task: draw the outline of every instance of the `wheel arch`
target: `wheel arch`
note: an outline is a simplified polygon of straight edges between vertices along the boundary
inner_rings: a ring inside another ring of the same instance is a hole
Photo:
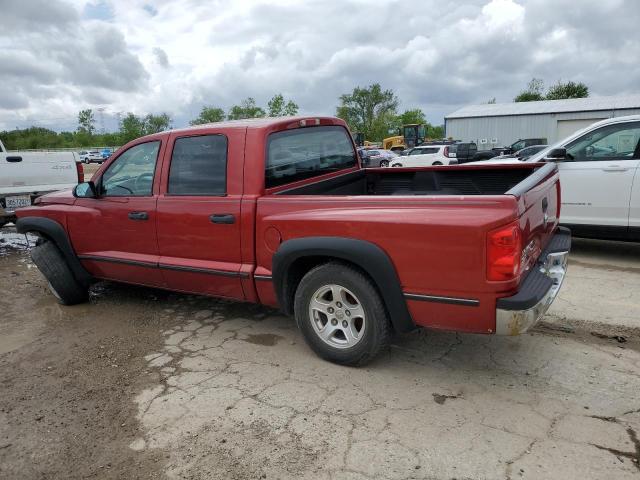
[[[410,315],[396,270],[388,255],[378,246],[368,241],[339,237],[307,237],[285,241],[273,256],[273,281],[279,303],[284,312],[290,316],[293,312],[293,300],[296,288],[303,276],[314,266],[334,260],[340,260],[356,266],[370,277],[378,289],[389,315],[395,331],[401,333],[414,329],[415,325]]]
[[[83,286],[88,286],[92,281],[92,277],[82,265],[77,257],[66,232],[60,223],[48,218],[40,217],[22,217],[17,220],[16,225],[16,230],[20,233],[36,233],[46,238],[54,243],[59,249],[77,281]]]

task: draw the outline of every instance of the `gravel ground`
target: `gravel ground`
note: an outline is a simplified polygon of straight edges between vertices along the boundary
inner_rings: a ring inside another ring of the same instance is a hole
[[[23,238],[4,228],[0,236],[0,478],[178,478],[199,479],[292,478],[331,479],[537,479],[640,478],[640,340],[638,334],[638,247],[577,240],[564,293],[544,325],[528,336],[505,338],[419,331],[395,339],[392,348],[366,369],[343,368],[318,360],[305,345],[291,320],[267,308],[101,282],[93,288],[90,303],[73,307],[58,306],[21,244]],[[628,316],[612,313],[610,305],[619,306]]]

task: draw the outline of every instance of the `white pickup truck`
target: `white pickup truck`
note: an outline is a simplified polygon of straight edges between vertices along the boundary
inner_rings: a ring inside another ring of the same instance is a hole
[[[47,193],[72,187],[85,180],[82,166],[74,152],[24,152],[16,151],[8,152],[0,140],[0,227],[9,222],[15,220],[15,209],[31,205],[36,197]]]
[[[561,224],[569,227],[575,236],[620,240],[640,241],[640,114],[607,119],[595,123],[528,158],[525,162],[556,162],[561,175]],[[517,159],[499,159],[495,158],[478,164],[507,163],[518,163]]]

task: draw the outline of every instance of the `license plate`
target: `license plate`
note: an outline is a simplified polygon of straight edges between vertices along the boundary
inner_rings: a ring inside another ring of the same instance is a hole
[[[20,196],[9,196],[5,198],[6,209],[12,209],[29,206],[31,205],[31,197],[28,195],[22,195]]]

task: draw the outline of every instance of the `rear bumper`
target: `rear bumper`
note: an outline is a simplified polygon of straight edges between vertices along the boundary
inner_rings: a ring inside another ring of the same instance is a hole
[[[569,230],[561,227],[550,242],[548,247],[542,254],[534,269],[530,272],[522,283],[518,293],[510,297],[500,298],[497,303],[496,314],[496,334],[503,335],[516,335],[524,333],[533,327],[543,316],[556,297],[561,287],[566,273],[568,256],[571,244],[571,235]]]

